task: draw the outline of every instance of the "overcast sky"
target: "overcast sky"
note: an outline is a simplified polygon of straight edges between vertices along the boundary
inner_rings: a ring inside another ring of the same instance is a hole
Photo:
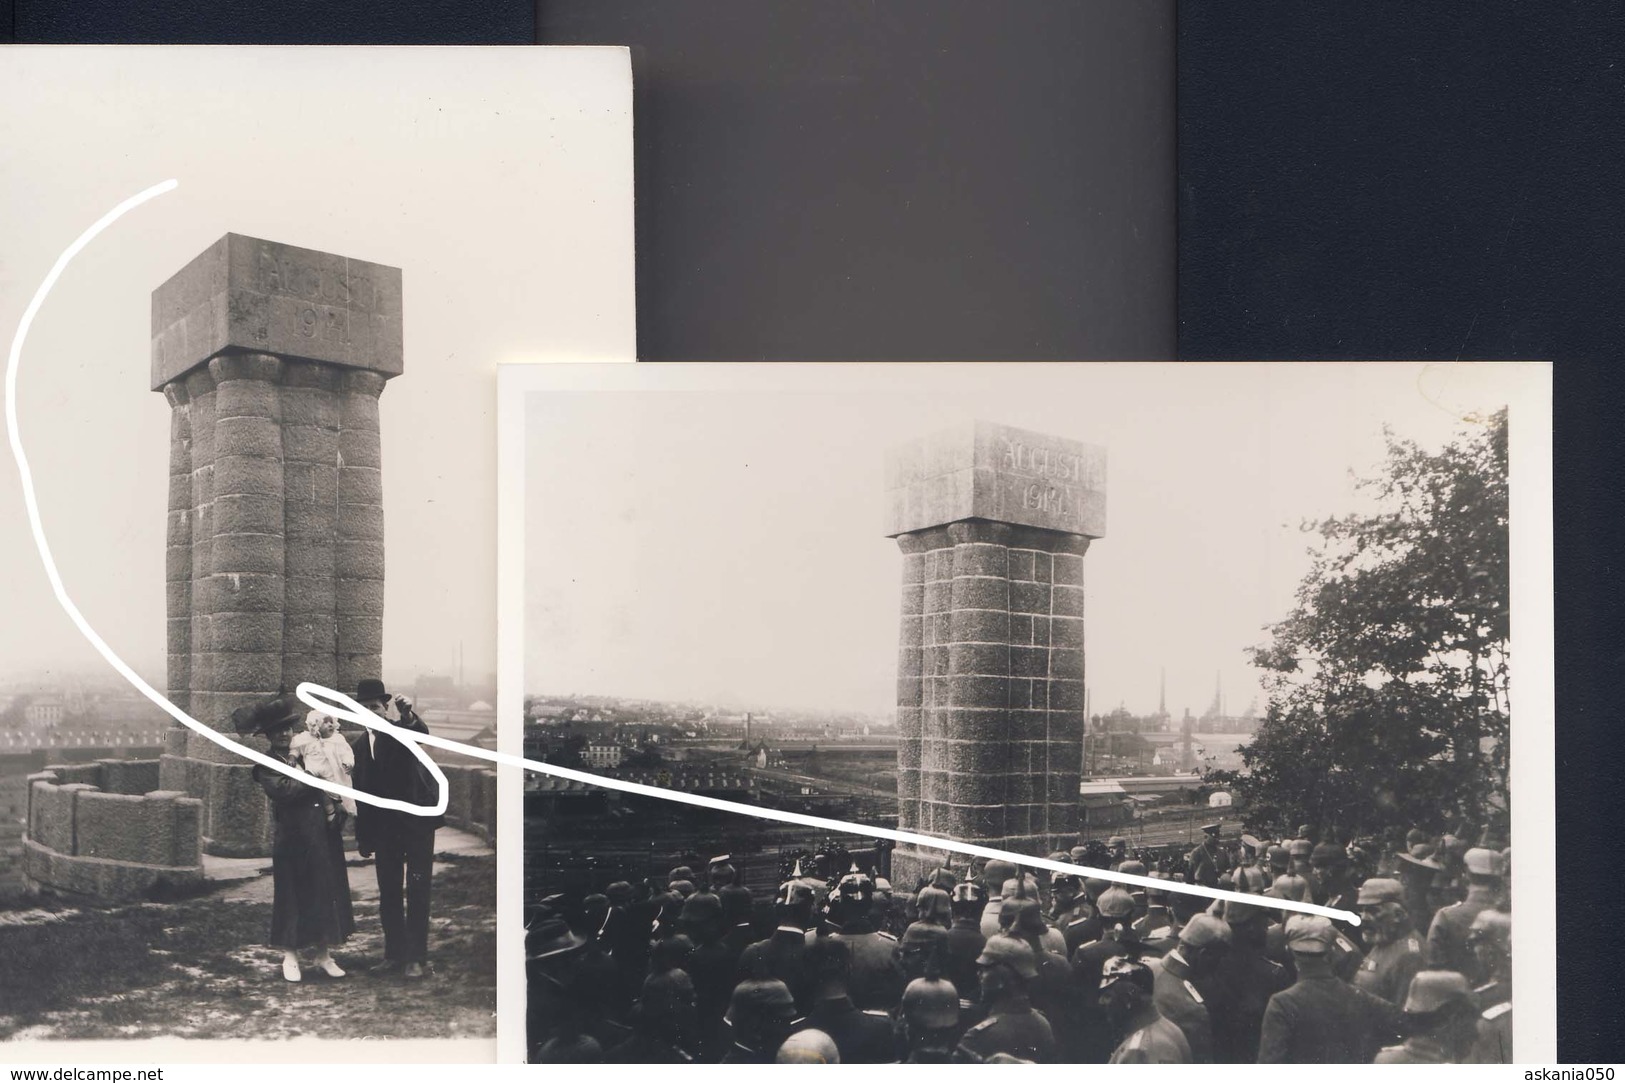
[[[41,310],[23,354],[18,401],[47,531],[71,596],[118,653],[162,687],[164,663],[164,547],[170,409],[149,386],[150,292],[228,231],[403,268],[405,373],[390,382],[380,403],[388,562],[384,673],[403,680],[430,668],[448,672],[461,644],[471,678],[495,671],[495,366],[500,362],[566,358],[630,359],[634,352],[630,73],[623,49],[60,49],[29,46],[0,53],[0,336],[8,345],[28,299],[67,244],[117,203],[159,181],[176,177],[181,187],[126,216],[76,258]],[[0,475],[0,555],[9,571],[0,629],[0,677],[54,668],[110,672],[55,604],[27,532],[18,482],[8,454]]]
[[[607,375],[621,390],[531,392],[527,401],[526,690],[827,708],[889,709],[893,702],[901,561],[896,543],[882,535],[882,457],[886,446],[963,419],[980,418],[1104,445],[1109,450],[1107,531],[1086,556],[1088,674],[1094,710],[1154,711],[1164,666],[1170,712],[1205,711],[1221,678],[1230,710],[1239,714],[1260,691],[1243,651],[1285,614],[1307,563],[1300,521],[1362,507],[1349,472],[1369,473],[1384,459],[1383,425],[1434,448],[1465,428],[1464,415],[1490,412],[1543,379],[1540,368],[1497,366],[947,366],[875,369],[847,365],[795,377],[795,390],[774,389],[770,366],[725,366],[726,376],[666,365]]]

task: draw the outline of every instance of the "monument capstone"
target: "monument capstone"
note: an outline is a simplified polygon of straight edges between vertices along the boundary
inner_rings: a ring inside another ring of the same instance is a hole
[[[977,420],[894,448],[886,455],[886,535],[896,538],[903,555],[898,687],[898,828],[1039,855],[1076,845],[1082,743],[1085,726],[1084,556],[1092,539],[1104,536],[1106,452],[1098,446]],[[892,857],[895,877],[906,882],[944,863],[945,854],[901,845]]]

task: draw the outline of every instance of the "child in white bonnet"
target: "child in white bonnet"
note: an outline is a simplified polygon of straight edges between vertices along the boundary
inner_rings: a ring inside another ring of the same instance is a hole
[[[290,749],[301,758],[305,770],[318,778],[348,786],[352,785],[354,754],[349,742],[338,732],[336,720],[331,716],[313,709],[306,716],[305,723],[307,732],[295,735]],[[347,815],[355,816],[356,808],[352,797],[337,798]]]

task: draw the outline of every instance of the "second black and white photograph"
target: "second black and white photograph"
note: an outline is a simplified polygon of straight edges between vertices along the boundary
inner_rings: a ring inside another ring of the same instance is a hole
[[[1550,789],[1533,746],[1551,725],[1537,675],[1550,666],[1549,627],[1515,624],[1517,590],[1550,590],[1538,547],[1512,545],[1518,526],[1540,527],[1540,466],[1551,428],[1544,366],[1384,365],[1172,365],[652,366],[502,372],[504,687],[524,713],[524,837],[528,1058],[535,1063],[1392,1063],[1512,1060],[1515,953],[1520,995],[1543,986],[1551,936],[1539,899],[1551,886],[1512,880],[1512,846],[1550,847]],[[1081,868],[1071,874],[929,845],[934,838]]]

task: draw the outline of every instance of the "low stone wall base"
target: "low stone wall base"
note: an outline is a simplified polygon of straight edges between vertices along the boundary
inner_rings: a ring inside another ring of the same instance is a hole
[[[160,786],[166,790],[179,790],[202,801],[200,840],[203,853],[225,857],[264,857],[271,853],[272,824],[269,799],[252,776],[253,764],[244,762],[226,763],[166,754],[160,760]]]
[[[203,866],[182,867],[149,865],[113,859],[77,856],[58,853],[30,839],[24,839],[23,870],[28,889],[32,894],[44,890],[59,895],[103,903],[136,901],[162,891],[181,891],[199,886],[204,882]]]

